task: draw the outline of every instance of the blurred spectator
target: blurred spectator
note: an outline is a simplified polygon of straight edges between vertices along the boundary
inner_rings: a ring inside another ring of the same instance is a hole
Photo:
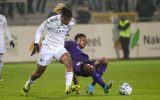
[[[25,12],[25,4],[22,2],[18,2],[14,4],[14,2],[12,3],[8,3],[8,14],[10,18],[15,18],[15,10],[17,8],[18,13],[22,16],[24,16]],[[16,6],[16,8],[14,7]]]
[[[43,13],[45,12],[45,7],[47,0],[38,0],[37,2],[36,9],[38,13],[39,11]]]
[[[20,2],[16,2],[12,1],[14,2],[9,1],[11,2],[6,2],[6,0],[3,0],[3,2],[0,2],[0,9],[2,14],[10,18],[15,18],[15,9],[17,8],[18,13],[22,16],[25,14],[25,4],[24,3],[19,1]]]
[[[22,16],[24,16],[25,12],[25,4],[20,2],[21,3],[16,3],[16,5],[18,13]]]
[[[118,12],[128,12],[128,0],[117,0],[118,6]]]
[[[71,3],[71,4],[80,5],[84,4],[84,0],[72,0]]]
[[[33,0],[27,0],[27,12],[30,13],[34,13],[33,4]]]
[[[156,0],[155,3],[156,8],[157,6],[157,10],[160,10],[160,0]]]
[[[112,2],[114,1],[110,0],[105,0],[105,10],[108,12],[112,12],[113,11],[113,7]]]
[[[137,3],[137,0],[128,0],[128,11],[131,12],[135,12],[135,8]]]
[[[0,14],[6,15],[6,8],[5,10],[6,3],[0,3]],[[5,0],[1,0],[1,2],[5,2]]]
[[[10,18],[14,19],[15,17],[14,12],[14,8],[15,10],[13,3],[8,3],[8,14]]]
[[[129,59],[129,50],[130,38],[131,34],[130,25],[130,20],[129,22],[128,18],[121,16],[123,17],[120,17],[118,24],[119,33],[121,46],[122,46],[123,54],[123,59]]]
[[[138,15],[140,19],[138,20],[143,21],[151,21],[153,15],[156,9],[154,5],[153,6],[153,1],[151,0],[139,0],[137,3],[136,8],[137,13],[138,11]]]
[[[103,4],[102,0],[89,0],[89,10],[93,11],[97,11],[98,12],[102,10]]]
[[[85,5],[81,5],[77,11],[76,14],[76,20],[78,24],[84,24],[89,23],[91,18],[91,14],[89,10],[88,11],[88,6]]]

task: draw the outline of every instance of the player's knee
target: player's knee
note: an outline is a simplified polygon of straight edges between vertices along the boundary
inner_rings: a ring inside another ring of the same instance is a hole
[[[108,59],[106,58],[103,59],[103,64],[108,64]]]
[[[71,60],[65,60],[64,63],[65,66],[68,67],[72,67],[72,63]]]
[[[67,67],[73,66],[72,65],[72,63],[70,55],[67,53],[66,53],[61,57],[60,62],[62,63]]]
[[[89,72],[90,73],[94,72],[96,70],[95,67],[92,66],[88,68],[90,69],[88,70]]]
[[[83,67],[83,71],[84,71],[86,75],[90,75],[96,70],[95,67],[94,67],[89,64],[85,64]]]
[[[95,71],[95,67],[90,67],[91,72],[92,71]]]

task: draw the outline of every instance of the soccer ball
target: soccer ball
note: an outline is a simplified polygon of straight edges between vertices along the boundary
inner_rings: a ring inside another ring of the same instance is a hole
[[[132,92],[132,88],[128,83],[124,83],[120,86],[119,91],[120,95],[130,95]]]

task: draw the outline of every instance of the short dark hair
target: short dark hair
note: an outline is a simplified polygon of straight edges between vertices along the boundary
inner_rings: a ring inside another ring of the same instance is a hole
[[[65,7],[62,8],[62,13],[61,13],[63,17],[72,17],[72,12],[69,8]]]
[[[75,41],[76,41],[81,37],[86,37],[86,35],[82,33],[77,33],[79,34],[75,35]]]

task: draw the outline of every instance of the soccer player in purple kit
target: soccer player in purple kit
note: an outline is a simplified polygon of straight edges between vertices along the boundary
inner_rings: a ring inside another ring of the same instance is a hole
[[[91,95],[93,94],[94,87],[96,84],[97,83],[102,87],[105,93],[108,93],[110,88],[111,88],[113,81],[111,81],[107,84],[102,80],[102,76],[104,73],[107,67],[108,61],[108,59],[104,57],[101,58],[93,61],[89,60],[89,56],[82,51],[83,47],[84,49],[87,43],[87,38],[85,34],[80,33],[75,36],[75,41],[66,41],[65,43],[65,47],[69,53],[70,53],[73,65],[74,73],[75,74],[74,77],[74,84],[78,84],[78,78],[76,76],[88,77],[91,76],[93,80],[94,81],[90,84],[89,84],[87,92],[88,93]]]

